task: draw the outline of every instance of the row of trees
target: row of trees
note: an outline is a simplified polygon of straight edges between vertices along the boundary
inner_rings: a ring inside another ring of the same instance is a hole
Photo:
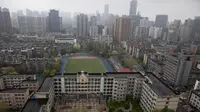
[[[103,43],[91,41],[89,41],[82,44],[82,45],[85,51],[87,52],[91,52],[95,54],[96,55],[100,55],[102,57],[108,58],[110,55],[111,48],[107,43]]]

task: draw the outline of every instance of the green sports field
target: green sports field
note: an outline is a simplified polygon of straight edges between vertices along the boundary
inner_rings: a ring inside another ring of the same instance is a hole
[[[104,66],[100,60],[98,59],[77,59],[69,58],[67,61],[67,62],[65,70],[68,73],[76,73],[82,71],[83,71],[91,73],[104,72],[106,72],[106,70]]]

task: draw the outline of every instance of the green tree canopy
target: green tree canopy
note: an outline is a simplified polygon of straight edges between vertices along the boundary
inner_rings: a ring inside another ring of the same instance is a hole
[[[18,74],[15,69],[16,68],[10,67],[3,67],[0,69],[1,73],[6,74]]]

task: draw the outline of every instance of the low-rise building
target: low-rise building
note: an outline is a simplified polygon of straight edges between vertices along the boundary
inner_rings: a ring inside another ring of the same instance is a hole
[[[28,74],[20,75],[22,74],[18,74],[14,75],[4,75],[2,76],[4,81],[5,88],[21,88],[21,85],[22,81],[27,80],[32,80],[36,79],[36,76],[33,74]]]
[[[5,88],[3,78],[4,77],[0,76],[0,90]]]
[[[4,89],[0,91],[0,101],[2,101],[10,108],[14,109],[18,109],[22,108],[28,99],[29,97],[29,89]]]
[[[74,38],[56,38],[55,41],[55,43],[62,44],[67,43],[72,44],[76,44],[76,41],[78,41]]]
[[[146,112],[151,112],[158,109],[159,110],[160,110],[166,107],[175,111],[176,111],[177,106],[179,101],[179,96],[174,94],[171,90],[160,81],[152,74],[148,72],[146,78],[148,79],[147,81],[143,83],[142,93],[140,101],[140,106],[141,106],[143,111]]]
[[[192,90],[190,96],[189,101],[190,105],[191,105],[197,109],[198,109],[199,112],[200,110],[200,89],[196,89],[198,90]]]
[[[21,88],[29,88],[30,91],[37,91],[37,90],[39,87],[39,82],[36,80],[23,80],[21,84]]]

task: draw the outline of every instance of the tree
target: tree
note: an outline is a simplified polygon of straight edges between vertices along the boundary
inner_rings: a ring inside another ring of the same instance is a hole
[[[0,69],[1,73],[6,74],[18,74],[15,69],[16,68],[10,67],[3,67]]]
[[[53,76],[55,75],[56,71],[56,69],[54,69],[52,70],[50,75]]]
[[[45,76],[50,74],[50,70],[46,68],[45,70],[44,68],[43,75],[45,75]]]
[[[60,53],[62,54],[60,55],[65,55],[67,52],[67,50],[63,48],[62,48]]]

